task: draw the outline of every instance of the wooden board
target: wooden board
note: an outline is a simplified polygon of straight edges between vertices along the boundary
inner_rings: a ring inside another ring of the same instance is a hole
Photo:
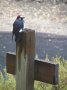
[[[47,83],[53,84],[57,84],[58,82],[58,64],[55,64],[55,63],[43,60],[35,60],[35,80],[41,81]]]
[[[7,73],[9,73],[15,75],[16,73],[16,54],[11,52],[8,52],[6,55],[6,65]]]

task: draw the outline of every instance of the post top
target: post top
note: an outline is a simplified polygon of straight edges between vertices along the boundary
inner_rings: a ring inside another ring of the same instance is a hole
[[[24,28],[24,32],[35,32],[35,30],[29,29],[28,28]]]
[[[30,34],[31,35],[35,34],[35,30],[30,29],[26,28],[24,28],[24,29],[19,31],[16,42],[21,42],[23,38],[26,38],[24,37]]]

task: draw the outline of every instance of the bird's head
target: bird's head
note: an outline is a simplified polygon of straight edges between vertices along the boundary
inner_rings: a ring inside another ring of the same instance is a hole
[[[26,17],[22,17],[20,14],[19,16],[18,14],[17,19],[22,20]]]

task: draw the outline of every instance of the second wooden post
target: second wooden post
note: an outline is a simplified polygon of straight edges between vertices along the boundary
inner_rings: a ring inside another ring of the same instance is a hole
[[[26,30],[21,33],[20,34],[21,41],[17,42],[16,45],[16,61],[17,59],[16,66],[16,90],[34,90],[34,63],[35,49],[35,31],[31,30]]]

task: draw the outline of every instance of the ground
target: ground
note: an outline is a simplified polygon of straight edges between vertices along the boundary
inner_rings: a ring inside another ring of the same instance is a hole
[[[11,36],[12,30],[12,25],[17,15],[21,14],[21,15],[25,17],[25,27],[28,28],[35,30],[36,34],[36,43],[35,41],[36,49],[36,54],[38,54],[38,57],[44,59],[46,54],[49,54],[49,57],[53,57],[57,55],[60,56],[65,57],[63,58],[67,59],[67,36],[66,38],[67,34],[67,5],[62,3],[57,5],[49,4],[51,3],[45,4],[46,3],[42,4],[33,2],[34,3],[23,3],[20,1],[21,2],[12,1],[14,2],[9,2],[5,0],[2,3],[1,1],[0,10],[0,61],[1,65],[0,66],[0,71],[2,67],[5,66],[6,54],[6,52],[11,51],[15,52],[15,43],[16,42],[12,41],[12,34]]]

